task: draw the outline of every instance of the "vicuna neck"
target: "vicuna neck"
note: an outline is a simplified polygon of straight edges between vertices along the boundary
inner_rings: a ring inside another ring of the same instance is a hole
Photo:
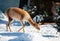
[[[35,26],[37,24],[30,18],[29,17],[28,22],[33,26]]]

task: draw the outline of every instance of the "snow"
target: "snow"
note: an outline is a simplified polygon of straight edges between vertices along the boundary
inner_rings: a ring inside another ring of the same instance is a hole
[[[13,31],[14,32],[7,31],[9,32],[5,31],[6,29],[6,23],[0,23],[0,41],[60,41],[60,33],[56,31],[58,30],[55,28],[54,27],[54,26],[50,24],[40,25],[40,30],[36,30],[33,26],[25,26],[24,30],[25,28],[25,32],[24,33],[22,29],[19,33],[17,30],[23,26],[17,26],[17,22],[16,24],[13,24],[10,26]],[[7,17],[4,17],[6,16],[2,13],[0,13],[0,20],[5,21],[3,22],[7,21]],[[2,16],[3,16],[3,17],[2,18]]]
[[[0,19],[6,21],[8,21],[8,19],[1,10],[0,13]]]
[[[36,18],[37,18],[37,22],[44,20],[42,15],[37,15],[33,18],[34,22],[36,22]]]
[[[11,27],[13,30],[13,32],[8,31],[7,33],[5,30],[6,25],[5,24],[1,24],[0,27],[0,41],[60,41],[60,36],[59,35],[60,33],[57,33],[57,31],[54,27],[53,29],[53,26],[49,24],[45,25],[41,25],[40,28],[41,26],[41,30],[39,31],[34,28],[32,27],[34,26],[25,26],[24,30],[25,28],[25,32],[22,32],[22,30],[19,32],[17,32],[18,29],[22,27],[23,26],[11,26]]]
[[[2,39],[6,41],[7,40],[7,41],[30,41],[31,39],[29,38],[31,36],[27,34],[24,33],[14,32],[12,34],[11,32],[8,32],[8,33],[0,33],[0,35],[2,35],[2,36],[0,36],[2,40]],[[5,38],[5,39],[2,38]],[[5,40],[5,39],[7,39]]]

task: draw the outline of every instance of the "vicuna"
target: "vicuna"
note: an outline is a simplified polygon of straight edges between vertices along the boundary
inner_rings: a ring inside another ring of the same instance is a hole
[[[24,22],[26,21],[36,28],[38,30],[40,30],[39,25],[34,22],[28,12],[20,8],[16,7],[12,7],[8,9],[7,9],[5,13],[7,15],[8,19],[8,24],[6,26],[6,30],[7,32],[9,28],[11,32],[12,31],[10,27],[10,24],[13,19],[15,19],[19,20],[22,24],[22,29],[21,27],[18,31],[21,31],[19,30],[23,29],[24,32],[24,25],[25,27]]]

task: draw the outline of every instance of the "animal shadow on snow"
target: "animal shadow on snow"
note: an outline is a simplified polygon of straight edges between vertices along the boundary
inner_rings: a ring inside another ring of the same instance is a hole
[[[0,35],[5,36],[17,36],[17,38],[11,39],[8,41],[31,41],[32,39],[31,40],[31,35],[30,35],[26,33],[22,33],[16,32],[17,33],[14,32],[12,33],[0,33]]]

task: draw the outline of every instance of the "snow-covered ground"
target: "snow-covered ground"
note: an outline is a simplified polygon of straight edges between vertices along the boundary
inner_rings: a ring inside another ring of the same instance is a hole
[[[11,27],[13,30],[13,32],[8,31],[8,32],[5,31],[6,25],[4,24],[0,24],[0,41],[60,41],[60,35],[59,37],[60,32],[59,34],[56,29],[52,27],[53,26],[49,24],[45,25],[41,25],[40,28],[41,28],[40,31],[37,30],[31,26],[25,26],[25,32],[22,32],[22,30],[19,32],[16,31],[22,26],[11,26]]]
[[[19,33],[17,30],[23,26],[14,26],[18,24],[12,24],[11,26],[11,30],[12,28],[13,32],[7,31],[9,32],[4,31],[6,30],[6,27],[7,17],[5,17],[5,15],[1,13],[0,14],[0,22],[1,22],[0,25],[0,41],[60,41],[60,33],[56,31],[58,30],[52,26],[54,25],[49,24],[41,25],[40,26],[40,30],[39,31],[37,30],[32,26],[25,26],[24,30],[25,28],[25,32],[22,31],[22,29]],[[3,16],[3,17],[2,18],[2,16]],[[1,21],[1,20],[2,20],[3,21]],[[4,22],[5,22],[5,23],[4,24]]]

